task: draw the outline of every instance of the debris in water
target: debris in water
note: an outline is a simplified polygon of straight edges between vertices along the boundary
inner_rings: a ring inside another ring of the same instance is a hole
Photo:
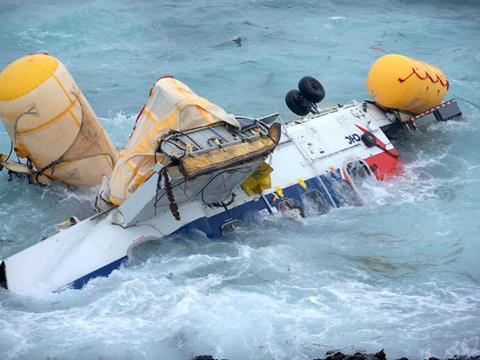
[[[232,41],[238,46],[236,47],[241,47],[242,45],[242,38],[238,36],[237,36],[233,38],[232,37]]]

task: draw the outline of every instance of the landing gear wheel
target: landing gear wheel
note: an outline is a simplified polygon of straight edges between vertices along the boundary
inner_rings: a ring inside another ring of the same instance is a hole
[[[369,148],[376,146],[377,142],[376,138],[375,137],[372,133],[368,132],[365,133],[361,135],[361,139],[365,145]]]
[[[323,87],[319,81],[312,77],[306,76],[299,81],[298,87],[303,96],[308,100],[314,103],[318,103],[322,101],[325,96],[325,92]]]
[[[311,105],[300,91],[296,90],[290,90],[285,97],[285,101],[289,109],[295,114],[300,116],[304,116],[308,114],[311,110]]]

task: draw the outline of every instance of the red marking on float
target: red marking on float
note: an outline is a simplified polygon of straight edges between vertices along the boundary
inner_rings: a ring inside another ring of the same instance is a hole
[[[144,110],[146,106],[146,104],[144,104],[141,109],[136,118],[136,121],[134,122],[138,122],[138,121]]]
[[[436,74],[437,78],[438,79],[434,79],[428,72],[429,71],[425,71],[426,76],[422,77],[421,75],[416,72],[415,68],[412,67],[412,72],[406,77],[404,79],[400,78],[397,80],[401,83],[402,83],[407,80],[413,75],[415,74],[420,80],[424,80],[429,79],[432,83],[436,83],[440,82],[442,86],[447,88],[447,91],[449,88],[449,84],[448,80],[442,81],[442,80],[438,74]]]

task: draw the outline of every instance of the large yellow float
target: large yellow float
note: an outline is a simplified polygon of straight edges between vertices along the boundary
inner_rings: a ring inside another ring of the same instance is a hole
[[[240,127],[234,116],[226,112],[218,106],[199,96],[186,85],[170,76],[158,79],[150,91],[148,100],[140,112],[133,132],[125,147],[119,154],[119,160],[111,176],[109,201],[116,205],[120,204],[154,173],[155,160],[162,163],[164,155],[157,154],[160,138],[171,130],[185,130],[221,122],[225,122],[236,127]]]
[[[110,175],[117,160],[117,153],[84,95],[64,65],[55,57],[45,54],[33,54],[21,58],[8,65],[0,74],[0,115],[11,139],[14,151],[21,158],[25,158],[36,168],[31,171],[45,179],[58,181],[77,186],[90,186],[100,184],[104,175]]]
[[[415,114],[419,114],[436,106],[441,103],[449,87],[449,83],[442,71],[437,67],[412,58],[396,54],[390,54],[382,57],[375,61],[370,70],[367,81],[367,88],[370,95],[375,102],[380,105],[387,108],[405,111]]]

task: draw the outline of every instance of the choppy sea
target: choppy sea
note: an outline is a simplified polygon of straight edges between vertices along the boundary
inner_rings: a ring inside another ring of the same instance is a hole
[[[71,71],[117,146],[125,143],[154,80],[170,73],[231,113],[258,116],[280,111],[284,120],[293,119],[282,99],[304,74],[320,78],[327,92],[325,106],[367,97],[365,82],[370,64],[384,53],[402,53],[441,66],[452,84],[448,96],[457,98],[465,114],[463,120],[432,125],[422,133],[407,134],[398,145],[406,161],[405,175],[389,182],[364,185],[365,206],[337,209],[324,216],[312,215],[298,222],[275,217],[241,229],[225,238],[209,239],[199,232],[147,244],[138,249],[133,266],[115,271],[110,277],[92,280],[83,290],[16,295],[0,289],[0,359],[185,359],[204,353],[227,359],[311,359],[333,349],[349,352],[385,350],[391,358],[480,354],[480,108],[474,104],[480,104],[480,2],[474,0],[440,1],[255,0],[175,1],[78,0],[0,1],[0,67],[27,53],[46,51],[60,58]],[[73,191],[61,186],[37,188],[20,181],[9,182],[4,171],[0,175],[0,259],[37,242],[55,224],[70,214],[85,217],[91,214],[92,191]],[[2,127],[0,131],[0,151],[9,152],[9,140]]]

